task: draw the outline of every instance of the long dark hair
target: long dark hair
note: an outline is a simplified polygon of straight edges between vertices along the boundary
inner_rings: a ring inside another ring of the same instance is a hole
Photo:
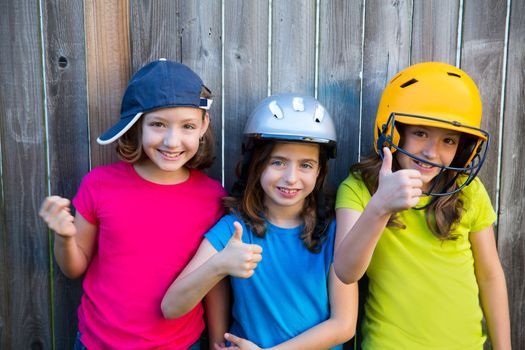
[[[224,205],[234,213],[241,216],[244,221],[254,232],[259,237],[264,237],[266,230],[266,223],[267,209],[264,204],[265,193],[260,184],[260,177],[268,163],[276,142],[272,140],[252,140],[246,148],[243,159],[237,166],[238,181],[234,184],[231,196],[224,198]],[[319,149],[319,172],[314,189],[306,198],[301,216],[304,223],[301,239],[308,250],[315,253],[319,252],[327,236],[329,227],[334,213],[331,201],[325,192],[325,181],[328,170],[328,154],[326,149],[321,145]]]

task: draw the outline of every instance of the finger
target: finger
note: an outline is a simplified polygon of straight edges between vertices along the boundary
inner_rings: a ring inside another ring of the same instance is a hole
[[[387,174],[392,173],[392,154],[389,148],[384,146],[383,151],[383,160],[382,165],[380,171],[381,173],[386,175]]]
[[[232,236],[232,238],[234,238],[240,241],[242,241],[242,237],[243,231],[242,226],[239,222],[235,221],[234,224],[235,230]]]
[[[248,246],[251,252],[257,254],[261,254],[263,250],[261,246],[256,244],[252,244]]]
[[[257,263],[261,261],[262,259],[262,255],[258,254],[253,254],[251,260],[253,262]]]
[[[243,340],[243,339],[234,335],[226,332],[224,337],[233,344],[238,345],[242,345],[240,344]]]
[[[55,203],[61,198],[58,196],[50,196],[45,198],[40,208],[39,213],[42,216],[46,215],[47,212],[49,212],[50,208],[55,205]]]

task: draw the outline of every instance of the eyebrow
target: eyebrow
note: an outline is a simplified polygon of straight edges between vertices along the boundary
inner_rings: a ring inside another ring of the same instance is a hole
[[[275,156],[271,156],[270,159],[286,160],[290,160],[290,158],[283,156],[277,155],[273,155]],[[319,163],[319,161],[314,159],[308,158],[304,158],[306,159],[299,159],[298,161],[302,162],[306,162]]]

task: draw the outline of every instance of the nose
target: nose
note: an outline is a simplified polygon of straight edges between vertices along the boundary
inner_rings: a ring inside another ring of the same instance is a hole
[[[437,148],[438,144],[437,140],[431,139],[429,139],[425,144],[425,145],[422,152],[425,158],[429,159],[433,159],[436,158],[438,152]]]
[[[168,128],[164,136],[163,141],[163,145],[169,148],[173,148],[179,145],[180,141],[180,137],[179,136],[174,129],[175,128]]]
[[[284,175],[284,179],[287,184],[294,184],[297,180],[297,170],[296,166],[290,165],[292,166],[287,167]]]

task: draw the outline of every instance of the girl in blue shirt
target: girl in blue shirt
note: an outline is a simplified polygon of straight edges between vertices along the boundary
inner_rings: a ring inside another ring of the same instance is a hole
[[[233,293],[232,323],[224,338],[229,344],[215,344],[215,349],[260,349],[264,348],[295,349],[342,349],[342,344],[354,335],[357,315],[357,284],[345,285],[336,277],[333,268],[333,251],[337,240],[332,207],[324,200],[323,185],[327,172],[328,160],[335,155],[336,135],[332,119],[322,105],[312,97],[292,94],[270,96],[258,105],[248,120],[244,133],[247,138],[246,149],[239,180],[234,187],[233,196],[224,200],[231,213],[223,218],[206,235],[194,258],[171,285],[162,302],[162,311],[168,319],[182,316],[201,300],[209,290],[229,276]]]

